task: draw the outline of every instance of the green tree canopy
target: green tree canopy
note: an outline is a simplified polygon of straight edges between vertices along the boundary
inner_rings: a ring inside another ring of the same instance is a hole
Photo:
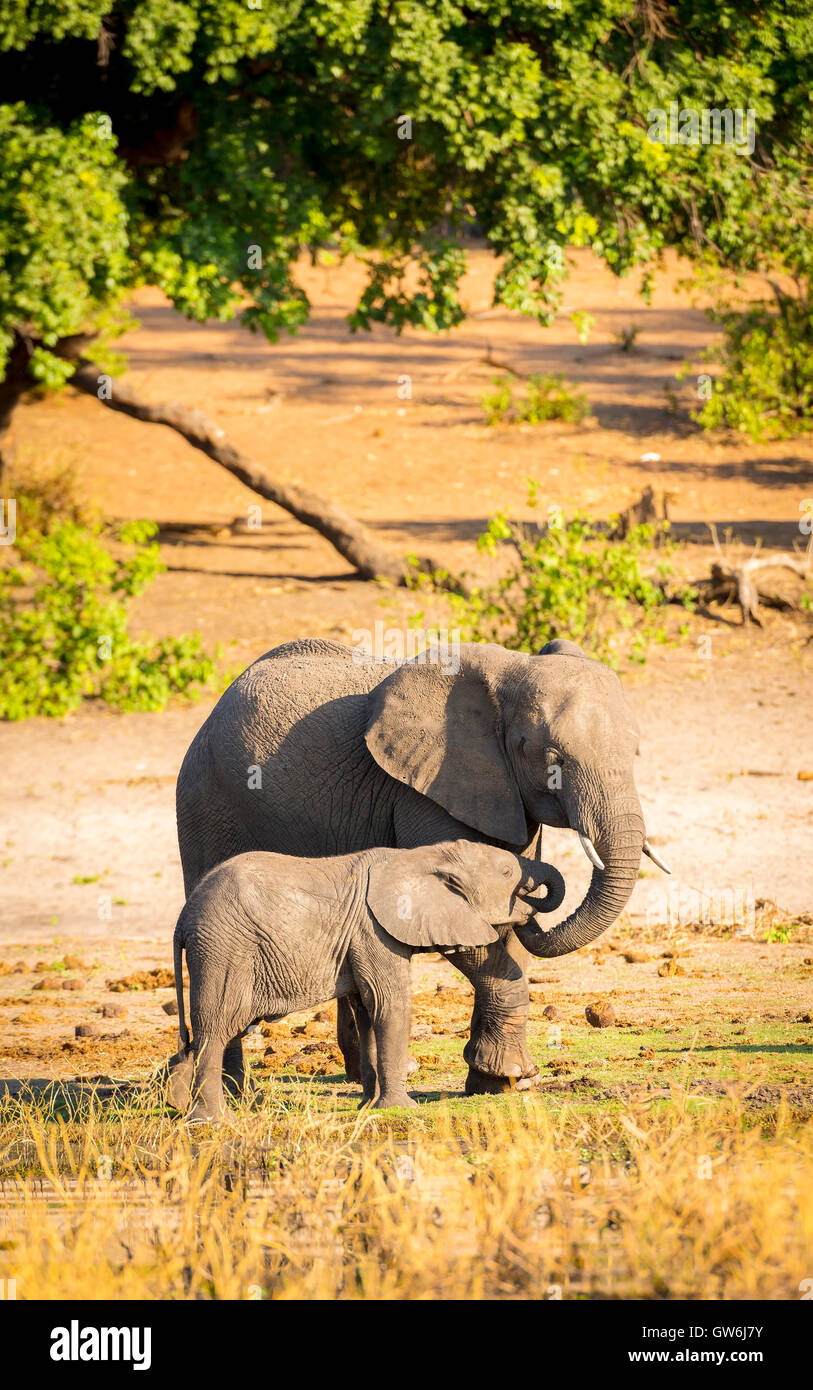
[[[378,320],[443,329],[460,320],[461,230],[475,226],[503,259],[495,294],[500,302],[548,321],[556,306],[565,244],[590,246],[619,274],[656,257],[667,246],[737,270],[786,270],[806,293],[810,270],[810,94],[813,83],[813,12],[808,0],[673,0],[180,0],[1,0],[0,22],[0,373],[21,365],[28,379],[59,382],[68,368],[49,351],[140,281],[160,285],[181,312],[201,320],[235,313],[271,338],[304,322],[309,306],[291,268],[301,249],[325,246],[369,256],[371,276],[351,321],[359,328]],[[680,107],[753,111],[753,150],[726,143],[659,143],[650,137],[654,111]],[[418,260],[420,286],[406,289],[400,276],[409,260]]]

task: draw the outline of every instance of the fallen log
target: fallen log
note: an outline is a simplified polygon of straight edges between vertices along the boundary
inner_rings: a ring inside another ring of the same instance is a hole
[[[804,556],[784,554],[761,557],[758,545],[750,558],[738,564],[731,561],[719,542],[716,526],[711,522],[710,529],[718,559],[712,563],[710,577],[694,584],[703,603],[716,602],[721,603],[736,602],[740,609],[744,626],[750,623],[761,627],[760,605],[784,611],[794,611],[797,606],[779,595],[762,589],[757,577],[770,570],[784,569],[792,572],[805,581],[811,574],[811,560],[813,556],[809,545]]]
[[[413,568],[407,559],[380,545],[366,526],[339,506],[301,486],[277,482],[259,465],[243,455],[229,443],[223,430],[200,412],[175,402],[148,402],[127,386],[109,376],[104,376],[104,391],[100,394],[100,373],[98,367],[78,356],[79,364],[69,382],[75,388],[100,400],[102,404],[142,421],[168,426],[259,495],[274,503],[323,536],[364,579],[382,579],[399,586],[406,585]],[[433,573],[441,568],[431,557],[417,557],[418,569]],[[460,583],[450,575],[445,587],[458,588]],[[62,355],[73,357],[68,348]]]

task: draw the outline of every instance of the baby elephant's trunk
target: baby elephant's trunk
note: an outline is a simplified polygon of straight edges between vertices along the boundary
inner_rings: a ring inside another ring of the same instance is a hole
[[[183,939],[179,923],[175,930],[174,937],[174,970],[179,1023],[179,1050],[182,1054],[188,1049],[190,1041],[189,1033],[185,1019],[182,970],[183,966]]]

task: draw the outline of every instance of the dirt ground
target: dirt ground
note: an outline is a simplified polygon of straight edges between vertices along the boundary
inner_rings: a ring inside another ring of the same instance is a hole
[[[474,541],[495,509],[527,516],[527,478],[538,480],[542,504],[606,516],[636,499],[647,482],[668,495],[687,574],[708,571],[710,520],[745,545],[786,548],[799,540],[800,507],[813,491],[813,443],[758,444],[702,435],[688,419],[692,385],[676,385],[673,372],[713,337],[704,315],[677,287],[682,268],[670,263],[648,308],[637,297],[638,278],[619,282],[578,252],[562,313],[550,329],[488,307],[493,261],[475,251],[467,291],[472,315],[459,330],[439,340],[418,332],[351,335],[344,322],[361,282],[358,268],[302,267],[314,315],[299,337],[270,345],[234,324],[189,325],[155,293],[141,292],[133,306],[141,325],[124,339],[131,384],[151,399],[178,399],[216,419],[233,443],[275,475],[341,501],[397,550],[426,549],[457,568],[477,564]],[[646,953],[643,963],[602,948],[547,964],[532,991],[533,1047],[549,1083],[572,1085],[584,1064],[594,1086],[657,1083],[658,1068],[674,1080],[689,1053],[717,1085],[734,1075],[788,1086],[809,1080],[811,948],[803,916],[813,911],[813,782],[798,775],[813,772],[813,647],[801,622],[769,614],[761,631],[744,631],[732,612],[692,620],[688,641],[661,649],[623,679],[643,736],[638,782],[651,839],[674,870],[668,881],[649,864],[610,943]],[[210,698],[161,713],[120,715],[90,705],[66,720],[0,726],[4,789],[0,844],[1,903],[0,1076],[142,1075],[173,1048],[174,1023],[161,1008],[172,996],[168,987],[112,992],[106,982],[171,963],[171,933],[183,896],[174,828],[174,780],[184,751],[214,701]],[[14,427],[19,460],[74,470],[79,492],[110,517],[154,517],[168,569],[134,608],[135,624],[157,633],[199,630],[235,670],[280,641],[308,634],[350,639],[354,629],[402,625],[416,600],[358,580],[326,542],[266,502],[259,532],[244,526],[257,497],[169,430],[128,419],[69,391],[21,407]],[[468,988],[447,966],[429,960],[415,970],[417,1089],[460,1091]],[[524,372],[558,371],[587,392],[595,416],[583,424],[488,429],[478,402],[494,371],[477,360],[486,352]],[[333,1068],[331,1005],[324,1020],[294,1019],[252,1044],[266,1069],[301,1075]],[[571,834],[547,831],[544,847],[568,878],[566,913],[583,893],[590,870]],[[594,1032],[585,1025],[584,1008],[599,992],[627,1025]],[[777,905],[776,921],[804,924],[767,944],[765,899]],[[564,1012],[564,1053],[540,1012],[549,1003]],[[588,344],[581,344],[568,315],[580,308],[596,319]],[[633,323],[642,328],[634,353],[621,353],[613,335]],[[678,950],[686,974],[660,974],[664,949]],[[682,403],[671,411],[662,387],[670,379]],[[124,1014],[106,1020],[98,1009],[123,1002]],[[97,1029],[87,1040],[73,1036],[81,1024]]]

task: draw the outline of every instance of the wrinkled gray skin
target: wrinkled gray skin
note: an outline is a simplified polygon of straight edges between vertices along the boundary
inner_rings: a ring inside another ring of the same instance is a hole
[[[406,1092],[410,1022],[409,960],[419,950],[486,947],[499,941],[499,930],[524,929],[538,912],[556,909],[564,899],[564,880],[555,868],[481,843],[460,840],[411,850],[381,849],[331,858],[309,859],[259,852],[238,855],[212,870],[193,891],[179,917],[174,940],[175,978],[179,1012],[179,1052],[170,1064],[169,1099],[181,1110],[193,1099],[190,1121],[219,1119],[224,1107],[222,1076],[225,1049],[261,1019],[273,1021],[333,998],[352,998],[360,1031],[363,1101],[378,1108],[416,1105]],[[185,1021],[182,979],[182,951],[186,952],[190,981],[191,1044]]]
[[[637,877],[645,831],[632,771],[639,736],[616,674],[569,642],[554,641],[535,657],[487,644],[461,644],[458,674],[416,659],[401,666],[359,661],[351,648],[333,641],[306,640],[281,645],[251,665],[226,691],[190,746],[179,775],[177,797],[179,839],[187,893],[218,863],[243,850],[262,849],[298,855],[327,856],[379,846],[410,847],[458,838],[485,840],[520,852],[529,850],[539,824],[577,829],[591,840],[604,867],[594,870],[586,897],[571,915],[547,934],[532,924],[493,944],[461,949],[449,957],[475,987],[471,1035],[463,1056],[469,1065],[468,1094],[527,1084],[537,1070],[526,1049],[525,1028],[529,999],[523,947],[538,957],[558,956],[591,942],[614,921],[628,901]],[[339,1040],[351,1079],[358,1079],[352,1005],[339,1003]],[[239,1056],[228,1050],[226,1072],[239,1065]]]

